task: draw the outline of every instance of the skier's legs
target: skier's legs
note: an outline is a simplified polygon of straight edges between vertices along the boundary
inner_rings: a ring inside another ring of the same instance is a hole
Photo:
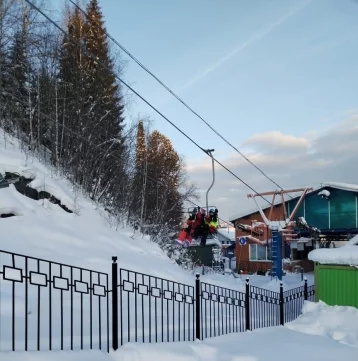
[[[196,226],[196,227],[194,231],[194,239],[198,239],[199,236],[201,236],[202,227],[200,225]]]
[[[204,229],[201,236],[201,245],[204,246],[206,245],[206,241],[209,233],[208,229]]]

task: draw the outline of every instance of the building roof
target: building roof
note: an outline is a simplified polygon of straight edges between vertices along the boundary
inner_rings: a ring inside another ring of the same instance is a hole
[[[308,259],[312,261],[317,262],[321,264],[332,264],[341,265],[358,266],[358,234],[345,245],[341,247],[337,248],[328,248],[316,249],[312,251],[308,254]]]
[[[318,187],[314,187],[313,191],[308,193],[308,195],[314,192],[316,192],[324,188],[332,188],[353,192],[358,192],[358,185],[354,184],[343,183],[333,182],[326,182],[328,183],[324,183]],[[235,220],[252,215],[253,214],[258,213],[258,211],[257,207],[248,210],[244,210],[240,212],[229,217],[229,221],[231,222],[235,222]],[[291,201],[297,199],[302,195],[301,191],[300,193],[296,193],[291,199],[287,199],[286,202]],[[275,199],[274,206],[276,206],[282,203],[281,199]],[[270,205],[269,205],[262,208],[264,210],[268,209],[272,206]]]
[[[219,233],[224,237],[228,239],[228,240],[235,241],[235,228],[231,227],[227,228],[218,228],[218,233]]]

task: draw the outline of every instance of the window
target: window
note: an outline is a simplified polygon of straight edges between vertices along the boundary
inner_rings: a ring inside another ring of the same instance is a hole
[[[270,261],[271,259],[271,247],[268,247],[260,245],[254,244],[250,244],[249,247],[250,261]]]

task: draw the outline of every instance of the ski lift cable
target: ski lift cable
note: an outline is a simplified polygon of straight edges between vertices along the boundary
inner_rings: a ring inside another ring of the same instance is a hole
[[[212,126],[196,111],[181,98],[173,91],[161,80],[151,71],[142,63],[128,50],[121,44],[111,35],[105,29],[104,34],[111,40],[125,53],[135,62],[146,72],[152,77],[192,113],[208,126],[211,130],[233,149],[243,158],[254,167],[265,177],[279,188],[279,189],[284,190],[279,184],[270,177],[259,167],[255,164],[246,156],[238,149],[231,143]],[[81,7],[72,0],[68,0],[80,11],[89,19],[88,15]],[[289,195],[290,199],[292,197]],[[94,19],[90,19],[92,21]]]
[[[188,135],[182,130],[160,111],[147,100],[139,93],[135,90],[126,82],[116,74],[114,73],[115,78],[133,93],[138,97],[146,104],[159,115],[176,129],[193,144],[210,157],[210,154]],[[247,187],[253,191],[256,195],[260,197],[264,200],[269,204],[271,204],[271,202],[259,193],[252,187],[219,161],[216,158],[212,157],[213,160],[232,175]],[[29,0],[25,0],[30,6],[40,13],[51,23],[59,30],[65,35],[70,35],[66,31],[46,14],[38,7]],[[96,62],[109,70],[111,70],[104,64],[100,60],[89,54],[86,54],[91,58],[93,58]]]

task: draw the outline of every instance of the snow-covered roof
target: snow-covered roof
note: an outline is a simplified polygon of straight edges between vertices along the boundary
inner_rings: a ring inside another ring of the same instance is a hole
[[[334,182],[327,182],[329,183],[325,183],[319,188],[329,187],[343,190],[355,192],[358,192],[358,186],[357,184],[353,184]]]
[[[343,183],[335,182],[325,182],[327,183],[323,183],[318,187],[314,187],[313,191],[308,193],[309,194],[313,192],[317,191],[326,187],[328,187],[342,190],[354,192],[358,192],[358,185],[356,184]],[[243,210],[229,217],[229,222],[233,222],[238,219],[245,217],[258,212],[257,206],[252,208],[247,210]],[[289,201],[296,199],[300,197],[302,193],[301,192],[294,195],[290,199],[286,199],[286,202]],[[282,202],[281,198],[276,198],[274,204],[274,206],[276,206],[282,203]],[[270,204],[269,206],[262,207],[263,210],[270,208]]]
[[[218,229],[218,233],[219,233],[223,236],[233,241],[235,241],[235,228],[231,227],[227,228],[220,228]]]
[[[347,244],[339,248],[322,249],[318,249],[311,251],[308,255],[309,260],[323,264],[330,264],[358,266],[358,235],[354,236]]]

